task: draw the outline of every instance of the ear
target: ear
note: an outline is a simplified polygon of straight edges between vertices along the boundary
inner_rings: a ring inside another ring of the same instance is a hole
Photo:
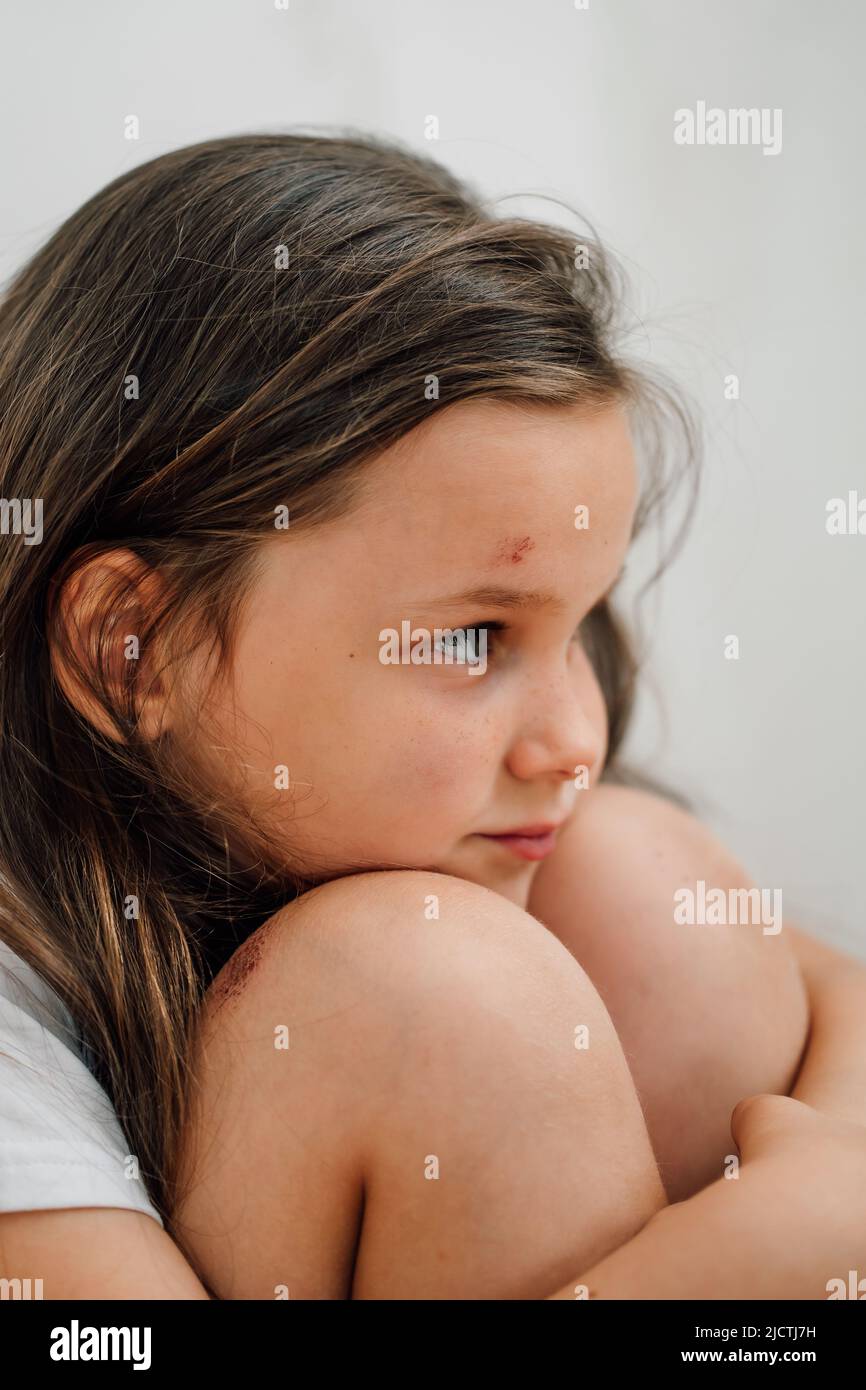
[[[164,594],[165,582],[158,572],[130,550],[117,549],[83,559],[49,597],[49,647],[53,672],[66,698],[89,723],[115,742],[122,742],[124,737],[97,697],[100,641],[102,653],[101,670],[113,703],[119,711],[126,707],[125,691],[133,686],[138,735],[151,741],[171,726],[172,716],[166,681],[161,671],[165,654],[159,650],[145,650],[143,639],[146,615],[153,613]],[[69,645],[85,675],[94,681],[92,689],[63,648]]]

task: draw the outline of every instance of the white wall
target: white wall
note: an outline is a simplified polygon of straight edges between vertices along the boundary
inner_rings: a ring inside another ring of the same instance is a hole
[[[652,664],[666,719],[646,694],[630,749],[645,765],[682,786],[763,887],[782,887],[789,912],[866,957],[866,893],[863,886],[866,650],[866,536],[829,536],[825,530],[826,499],[866,487],[860,368],[864,297],[863,90],[858,81],[866,27],[859,0],[591,0],[583,13],[569,0],[290,0],[285,12],[262,0],[155,0],[139,7],[98,0],[77,7],[53,0],[6,13],[0,70],[3,176],[0,186],[0,273],[4,278],[87,196],[121,171],[160,152],[216,134],[299,124],[344,124],[391,133],[439,157],[509,211],[575,223],[545,198],[560,198],[583,209],[628,264],[637,284],[635,345],[675,369],[704,412],[708,444],[702,501],[688,543],[653,603]],[[682,147],[673,143],[673,111],[702,101],[721,107],[782,108],[783,145],[777,157],[750,146]],[[133,112],[143,124],[139,142],[123,139],[123,118]],[[728,633],[739,634],[740,660],[724,660],[721,644]],[[439,117],[441,137],[434,146],[423,138],[426,115]],[[723,377],[740,377],[741,399],[724,400]]]

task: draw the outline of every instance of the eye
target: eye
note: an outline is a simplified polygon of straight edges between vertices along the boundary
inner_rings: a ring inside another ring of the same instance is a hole
[[[477,624],[451,628],[443,631],[442,636],[434,639],[433,648],[445,659],[457,665],[473,665],[478,663],[483,656],[489,661],[495,646],[495,636],[505,631],[507,625],[499,621],[491,620]],[[486,634],[485,638],[480,637],[482,633]]]

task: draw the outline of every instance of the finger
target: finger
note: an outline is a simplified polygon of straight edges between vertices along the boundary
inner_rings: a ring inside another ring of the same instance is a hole
[[[742,1158],[752,1157],[770,1147],[781,1138],[818,1122],[819,1116],[813,1108],[791,1097],[771,1094],[759,1094],[742,1099],[734,1108],[731,1117],[731,1134]]]

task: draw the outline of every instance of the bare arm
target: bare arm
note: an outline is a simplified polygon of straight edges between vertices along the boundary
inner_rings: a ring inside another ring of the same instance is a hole
[[[150,1215],[125,1209],[101,1207],[0,1213],[0,1279],[15,1280],[42,1280],[41,1295],[45,1300],[205,1300],[209,1296],[169,1234]]]
[[[584,1297],[616,1299],[701,1299],[826,1298],[828,1281],[851,1268],[862,1268],[866,1257],[866,1233],[861,1196],[866,1158],[866,965],[788,925],[784,929],[808,990],[811,1019],[808,1041],[791,1096],[804,1105],[774,1107],[774,1097],[760,1097],[741,1102],[735,1109],[731,1128],[744,1160],[739,1179],[719,1179],[689,1199],[663,1208],[627,1243],[552,1296],[556,1300]],[[783,1143],[793,1138],[800,1147],[786,1154]]]
[[[739,1180],[719,1179],[687,1201],[665,1207],[631,1240],[550,1297],[573,1300],[585,1288],[592,1298],[826,1298],[826,1281],[840,1271],[866,1266],[866,1232],[853,1220],[866,1179],[866,1139],[843,1142],[804,1130],[803,1135],[823,1161],[813,1165],[762,1153],[760,1164],[748,1130],[749,1107],[761,1115],[762,1099],[743,1106],[733,1130],[744,1159]],[[148,1215],[111,1208],[94,1208],[0,1214],[0,1279],[41,1278],[45,1299],[206,1299],[208,1294],[171,1238]],[[788,926],[785,930],[806,980],[813,1017],[809,1045],[791,1094],[834,1117],[866,1123],[866,967]],[[791,1251],[808,1251],[808,1267],[798,1266]],[[795,1106],[797,1124],[813,1113]]]
[[[796,956],[808,991],[811,1019],[809,1038],[803,1060],[790,1094],[830,1116],[866,1125],[866,964],[815,940],[800,930],[786,925],[786,933]]]
[[[743,1162],[737,1178],[719,1179],[689,1199],[660,1209],[635,1237],[549,1297],[553,1299],[827,1299],[831,1280],[844,1278],[850,1269],[862,1269],[866,1260],[866,1209],[861,1198],[866,1176],[866,1127],[830,1118],[789,1097],[757,1096],[738,1103],[732,1118],[732,1132]]]

